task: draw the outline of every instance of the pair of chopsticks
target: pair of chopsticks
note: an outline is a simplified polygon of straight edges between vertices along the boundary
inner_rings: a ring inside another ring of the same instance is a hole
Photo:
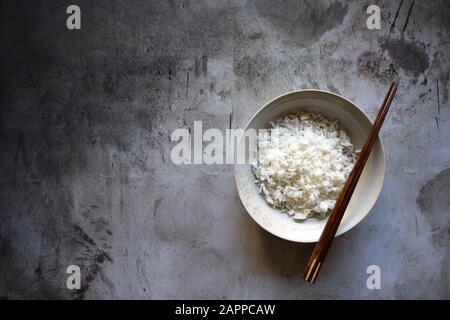
[[[372,149],[375,143],[382,125],[398,87],[397,83],[393,82],[390,87],[388,92],[378,113],[375,121],[366,139],[360,154],[338,198],[331,214],[327,222],[319,240],[314,249],[309,260],[303,277],[307,282],[314,283],[319,271],[329,250],[343,216],[351,198]]]

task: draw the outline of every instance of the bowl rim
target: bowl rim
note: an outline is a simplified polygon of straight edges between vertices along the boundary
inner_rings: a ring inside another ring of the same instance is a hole
[[[353,106],[362,113],[367,120],[373,125],[372,121],[366,112],[362,108],[352,101],[341,95],[330,91],[319,89],[300,89],[298,90],[290,91],[280,95],[269,101],[256,111],[250,119],[246,123],[244,131],[247,130],[250,124],[257,115],[264,109],[271,104],[280,99],[293,94],[309,92],[316,92],[331,95],[343,100]],[[377,195],[365,213],[361,215],[351,223],[337,230],[335,237],[337,237],[345,233],[353,228],[357,225],[371,212],[381,193],[384,182],[385,174],[385,156],[383,144],[380,136],[378,135],[377,139],[380,144],[381,167],[382,173],[381,180],[377,191]],[[278,237],[286,240],[298,243],[315,243],[319,240],[314,240],[289,236],[289,235],[279,233],[264,226],[256,219],[253,216],[246,207],[242,198],[241,192],[239,190],[237,179],[237,170],[238,166],[242,166],[242,164],[234,164],[234,179],[240,200],[247,213],[261,228]],[[240,139],[238,144],[240,144]]]

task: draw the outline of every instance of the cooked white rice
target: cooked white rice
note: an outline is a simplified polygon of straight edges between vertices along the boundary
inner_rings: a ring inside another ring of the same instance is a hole
[[[340,191],[354,164],[356,157],[353,147],[346,133],[340,126],[337,120],[331,120],[318,113],[301,112],[297,114],[282,117],[271,123],[272,129],[261,131],[258,136],[257,162],[252,162],[252,168],[261,192],[269,204],[287,213],[295,219],[303,220],[313,216],[321,218],[325,218],[333,208]]]

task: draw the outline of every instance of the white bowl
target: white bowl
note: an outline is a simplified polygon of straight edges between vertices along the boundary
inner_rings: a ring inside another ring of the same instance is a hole
[[[330,92],[318,90],[300,90],[283,95],[271,101],[264,106],[252,117],[247,125],[246,129],[255,129],[270,128],[269,122],[283,115],[301,110],[320,112],[327,117],[337,119],[348,134],[356,150],[362,148],[363,143],[371,128],[372,124],[367,115],[355,104],[343,97]],[[270,206],[259,192],[259,188],[255,183],[255,178],[249,164],[236,164],[235,169],[235,180],[240,198],[249,215],[264,229],[281,238],[297,242],[317,242],[324,228],[326,221],[314,218],[310,218],[305,221],[298,221],[277,209]],[[337,232],[336,236],[341,235],[355,226],[366,216],[374,204],[381,191],[385,172],[384,154],[381,142],[378,137],[357,185]],[[245,143],[241,139],[237,152],[240,157],[245,150]]]

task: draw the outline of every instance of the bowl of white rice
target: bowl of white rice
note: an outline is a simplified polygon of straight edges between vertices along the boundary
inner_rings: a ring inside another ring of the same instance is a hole
[[[235,180],[240,198],[248,214],[264,229],[281,238],[297,242],[317,242],[320,236],[337,198],[355,162],[372,125],[367,115],[356,105],[342,96],[322,90],[300,90],[283,95],[271,101],[261,108],[249,121],[237,148],[237,157],[241,162],[235,165]],[[383,147],[378,137],[336,234],[337,236],[351,229],[367,215],[381,192],[385,170]]]

